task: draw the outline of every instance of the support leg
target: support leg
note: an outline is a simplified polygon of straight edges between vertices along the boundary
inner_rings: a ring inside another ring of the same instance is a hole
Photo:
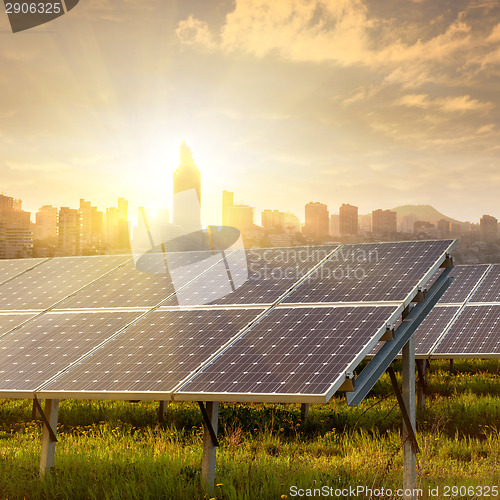
[[[454,359],[450,359],[450,372],[453,373],[454,373]]]
[[[416,419],[415,415],[415,348],[414,337],[412,336],[402,351],[403,378],[402,393],[403,400],[409,417],[410,423],[413,429],[409,430],[405,421],[403,421],[403,487],[405,491],[412,494],[403,496],[405,500],[413,500],[417,498],[413,493],[416,487],[416,451],[409,434],[414,432]]]
[[[56,438],[59,404],[59,400],[46,400],[44,413],[45,415],[45,419],[42,418],[43,422],[42,444],[40,466],[40,477],[43,478],[47,470],[53,469],[55,462],[55,454]]]
[[[35,402],[35,400],[33,400],[32,409],[32,420],[35,420],[40,417],[40,414],[38,410],[37,406]]]
[[[215,482],[216,454],[217,446],[206,422],[204,424],[203,455],[202,462],[202,483],[204,487],[210,490],[213,490]],[[216,438],[218,426],[219,402],[206,402],[206,413]]]
[[[162,422],[164,421],[167,414],[168,410],[169,401],[159,401],[158,418],[159,421]]]
[[[419,411],[425,411],[425,400],[427,391],[427,387],[429,367],[429,361],[425,359],[420,360],[416,360],[416,363],[418,371],[418,376],[417,399],[417,406]]]
[[[310,407],[309,403],[304,403],[302,404],[301,405],[301,422],[304,423],[307,419],[309,415],[309,407]]]

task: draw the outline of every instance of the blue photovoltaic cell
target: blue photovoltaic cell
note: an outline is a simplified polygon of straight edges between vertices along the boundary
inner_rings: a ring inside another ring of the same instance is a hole
[[[477,265],[471,266],[455,266],[452,270],[450,276],[453,278],[450,285],[440,299],[438,303],[443,304],[450,303],[463,303],[472,292],[489,266],[487,265]]]
[[[384,243],[347,245],[337,252],[285,299],[285,303],[353,302],[404,301],[428,274],[443,256],[453,242],[448,240],[433,241]]]
[[[159,310],[152,312],[80,363],[42,389],[49,391],[78,392],[146,392],[150,391],[169,392],[183,380],[187,378],[225,344],[260,314],[262,309],[212,309],[210,310],[177,310],[165,311]]]
[[[21,314],[7,313],[2,313],[0,316],[0,337],[18,326],[22,324],[31,318],[33,318],[35,314],[19,313]]]
[[[4,259],[0,260],[0,284],[26,271],[35,266],[39,265],[47,259],[40,258],[35,258],[33,259]]]
[[[469,356],[474,357],[484,355],[500,355],[500,305],[494,305],[488,306],[466,306],[463,309],[432,353],[437,355],[455,357],[465,357]]]
[[[328,307],[278,308],[268,314],[181,388],[180,393],[253,394],[269,394],[290,395],[297,394],[324,395],[345,372],[365,348],[374,342],[377,336],[398,309],[392,306]]]
[[[181,291],[180,297],[174,297],[165,303],[165,305],[178,305],[179,300],[182,306],[206,304],[265,304],[274,302],[299,280],[305,276],[311,269],[324,259],[337,247],[333,245],[326,246],[257,249],[239,250],[228,259],[227,265],[222,263]],[[238,260],[246,261],[246,266],[238,265]],[[242,271],[245,275],[241,276]]]
[[[0,286],[0,310],[12,310],[45,309],[53,305],[62,299],[128,260],[130,256],[96,256],[92,257],[68,257],[51,259],[16,278]]]
[[[421,356],[428,356],[433,346],[442,334],[447,326],[459,310],[460,306],[447,306],[445,307],[434,307],[428,314],[416,331],[414,335],[415,339],[415,354]]]
[[[500,265],[496,264],[497,265],[492,265],[488,272],[474,293],[469,300],[471,302],[481,303],[500,302]]]
[[[0,391],[33,391],[41,384],[66,368],[80,357],[135,319],[141,313],[133,312],[87,312],[85,313],[46,313],[35,319],[18,329],[0,338]]]

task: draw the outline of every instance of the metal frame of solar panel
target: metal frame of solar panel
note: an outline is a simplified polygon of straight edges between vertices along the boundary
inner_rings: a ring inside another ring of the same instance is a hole
[[[359,307],[359,311],[367,312],[370,307],[372,313],[375,308],[385,307],[387,314],[363,341],[360,351],[356,351],[340,374],[331,377],[331,382],[326,390],[321,394],[302,392],[282,394],[278,392],[247,394],[238,392],[234,394],[224,391],[220,393],[186,392],[181,388],[190,380],[212,364],[220,356],[231,352],[234,343],[243,340],[259,328],[264,328],[269,324],[273,324],[275,316],[281,314],[280,308],[297,309],[304,315],[308,313],[304,308],[306,304],[287,304],[283,299],[293,295],[294,291],[307,281],[309,276],[329,263],[329,259],[324,259],[309,269],[309,273],[296,282],[277,299],[275,304],[268,306],[255,320],[252,327],[236,332],[234,337],[229,339],[226,345],[222,345],[208,356],[200,366],[176,387],[162,393],[165,398],[177,400],[223,400],[284,402],[288,401],[303,402],[326,402],[345,381],[347,377],[346,372],[352,371],[384,333],[389,325],[393,325],[405,307],[432,276],[452,249],[453,245],[451,241],[445,242],[440,241],[434,257],[406,289],[403,295],[397,296],[401,300],[392,302],[324,303],[308,304],[308,306],[326,311],[325,306],[332,310],[344,312],[349,310],[347,306]],[[67,383],[72,377],[72,372],[78,368],[74,366],[55,380],[39,389],[38,394],[42,397],[61,397],[67,390],[72,397],[86,397],[86,391],[69,388],[72,384],[62,387],[63,382]],[[400,254],[408,254],[410,248],[416,256],[422,255],[421,249],[429,246],[434,247],[436,242],[399,243]],[[104,391],[91,391],[97,397],[124,399],[125,391]],[[146,390],[142,392],[134,390],[132,399],[157,399],[161,394]],[[100,353],[95,353],[81,362],[83,368],[90,366]],[[386,244],[394,254],[395,245],[383,243],[378,245],[383,251]],[[202,307],[211,309],[229,307],[209,305]],[[338,248],[330,253],[330,259],[333,259]],[[125,352],[129,346],[126,344],[120,347]],[[142,320],[141,324],[146,325],[148,318]],[[232,308],[244,308],[248,306],[243,305]],[[302,352],[302,355],[307,356],[309,352]],[[315,376],[316,371],[312,371],[311,377]],[[384,266],[389,263],[384,259]],[[101,352],[106,352],[106,345]],[[168,307],[160,308],[167,311]],[[361,324],[364,318],[359,318]],[[153,369],[151,377],[155,374]],[[199,306],[191,309],[199,309]]]
[[[457,317],[461,314],[462,310],[491,267],[490,265],[484,264],[482,265],[467,265],[455,266],[451,273],[452,281],[448,288],[427,316],[415,333],[415,357],[418,359],[428,359],[436,345]],[[383,343],[378,343],[366,357],[369,359],[374,356],[380,348]],[[440,269],[429,281],[427,287],[433,284],[442,272]]]

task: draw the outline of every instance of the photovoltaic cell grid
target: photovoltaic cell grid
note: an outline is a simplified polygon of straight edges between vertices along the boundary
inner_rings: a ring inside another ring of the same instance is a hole
[[[234,261],[232,266],[236,272],[228,271],[223,265],[213,270],[191,284],[182,291],[182,305],[198,305],[206,303],[224,305],[269,304],[274,302],[299,280],[338,247],[325,245],[318,247],[301,247],[262,249],[253,249],[238,252],[229,259]],[[249,273],[243,277],[239,276],[236,259],[246,259]],[[168,301],[164,305],[178,305],[177,296]],[[211,301],[211,297],[220,295],[220,290],[225,290],[227,295]],[[235,281],[235,290],[231,291],[231,281]]]
[[[500,356],[500,305],[494,305],[486,306],[468,306],[463,309],[457,319],[451,326],[435,349],[432,354],[444,357],[478,357],[490,355]]]
[[[460,308],[459,306],[448,306],[444,307],[434,307],[427,315],[417,330],[414,335],[415,341],[415,354],[418,356],[427,356],[430,352],[432,348],[443,332]]]
[[[76,294],[66,299],[58,305],[56,309],[95,308],[130,307],[153,307],[176,291],[170,275],[167,270],[167,264],[162,254],[148,254],[142,257],[140,271],[136,267],[132,258],[126,264],[88,286]],[[210,252],[186,252],[178,255],[169,255],[169,260],[172,266],[177,265],[182,268],[182,273],[178,274],[175,285],[181,287],[204,271],[208,261],[206,257],[214,255]]]
[[[355,302],[404,301],[408,296],[422,281],[452,244],[449,240],[434,241],[406,242],[375,244],[346,245],[336,253],[285,299],[286,303]]]
[[[471,293],[477,285],[488,268],[488,265],[475,265],[473,266],[455,266],[451,272],[452,282],[441,298],[438,303],[442,304],[449,303],[463,303]]]
[[[124,256],[98,256],[94,257],[68,257],[51,259],[16,278],[0,286],[0,310],[15,310],[46,309],[119,265],[123,263],[131,257]]]
[[[176,394],[180,396],[190,394],[223,394],[230,398],[230,394],[324,395],[345,372],[365,348],[375,341],[397,308],[389,306],[373,307],[285,308],[275,309],[254,325],[246,334],[236,341],[181,388]]]
[[[500,265],[492,265],[479,286],[470,299],[469,302],[481,303],[500,302]]]
[[[0,284],[1,284],[10,279],[27,270],[40,264],[46,260],[42,258],[37,258],[33,259],[4,259],[0,260]]]
[[[221,309],[217,310],[155,311],[148,315],[71,369],[42,389],[45,391],[84,392],[170,392],[182,381],[188,377],[239,332],[259,315],[263,310],[253,309]]]
[[[450,274],[454,279],[439,301],[437,306],[430,312],[415,333],[416,356],[422,358],[431,356],[452,357],[495,355],[496,339],[500,339],[500,330],[495,314],[500,313],[500,308],[483,306],[479,309],[469,303],[482,300],[489,301],[495,298],[496,288],[500,282],[500,266],[480,265],[468,265],[466,266],[455,266]],[[373,357],[383,344],[380,342],[368,355]],[[479,349],[475,353],[470,349]],[[476,293],[472,293],[477,286]],[[481,316],[485,321],[480,321]],[[437,342],[437,348],[433,349]]]
[[[139,316],[139,313],[127,312],[90,312],[88,313],[46,313],[0,339],[0,392],[17,391],[33,391],[40,385],[67,367],[81,356],[88,352]]]
[[[0,337],[20,325],[27,321],[36,315],[32,313],[30,314],[26,313],[16,314],[6,313],[8,314],[0,314]]]

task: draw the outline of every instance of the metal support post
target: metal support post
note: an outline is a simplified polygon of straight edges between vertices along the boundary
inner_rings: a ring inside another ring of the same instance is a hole
[[[52,399],[46,400],[45,406],[45,410],[42,410],[41,405],[35,397],[34,402],[41,417],[43,422],[42,445],[41,449],[40,472],[40,477],[43,478],[47,470],[49,470],[53,468],[55,464],[55,448],[57,441],[56,435],[57,431],[59,400]]]
[[[309,411],[310,407],[309,408],[309,403],[302,403],[301,406],[301,422],[304,423],[307,419],[309,415]]]
[[[419,359],[421,360],[416,360],[416,364],[418,373],[417,398],[417,407],[419,411],[425,411],[425,401],[427,390],[429,367],[430,361],[425,359]]]
[[[416,454],[418,450],[415,433],[416,416],[415,399],[415,343],[413,335],[402,350],[402,369],[403,373],[402,394],[404,405],[406,407],[409,419],[403,419],[403,486],[405,493],[411,490],[411,494],[403,496],[405,500],[416,500],[416,495],[412,493],[416,488]]]
[[[217,435],[218,425],[219,402],[207,402],[205,407],[203,402],[199,402],[200,409],[202,413],[204,420],[203,458],[202,459],[202,485],[209,490],[213,490],[215,482],[216,456],[216,452],[218,445]]]
[[[167,414],[168,410],[169,401],[159,401],[158,416],[159,423],[164,421]]]

